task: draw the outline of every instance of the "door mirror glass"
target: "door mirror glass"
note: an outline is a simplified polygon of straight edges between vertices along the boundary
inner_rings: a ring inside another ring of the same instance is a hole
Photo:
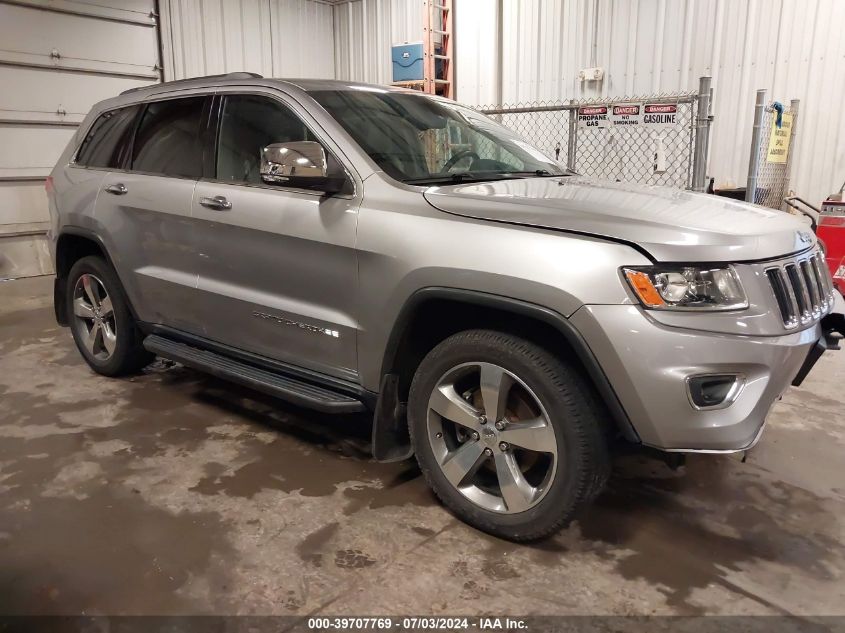
[[[271,184],[280,184],[294,187],[317,188],[323,189],[325,185],[329,185],[329,179],[327,155],[321,144],[314,141],[297,141],[284,143],[276,143],[268,145],[261,150],[261,159],[260,172],[263,182]]]

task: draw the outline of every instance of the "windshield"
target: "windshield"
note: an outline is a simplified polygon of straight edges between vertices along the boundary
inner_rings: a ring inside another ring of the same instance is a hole
[[[388,174],[398,180],[411,184],[476,181],[529,176],[560,176],[568,173],[562,166],[513,132],[480,113],[452,102],[423,95],[367,88],[357,89],[317,91],[310,93],[344,128],[370,157]]]

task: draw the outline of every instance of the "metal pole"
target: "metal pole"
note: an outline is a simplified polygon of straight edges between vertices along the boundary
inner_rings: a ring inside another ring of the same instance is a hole
[[[576,161],[577,135],[577,116],[578,110],[576,106],[569,109],[569,126],[567,148],[567,168],[572,171],[575,171]]]
[[[504,65],[504,5],[503,7],[504,0],[498,0],[496,8],[496,30],[496,69],[495,88],[496,102],[499,108],[504,107],[504,100],[503,85],[504,73],[503,69]]]
[[[792,115],[792,126],[790,132],[790,138],[787,159],[787,163],[785,167],[785,180],[782,195],[789,196],[789,185],[791,178],[792,159],[795,149],[795,137],[799,111],[800,99],[792,99],[790,105],[790,111]]]
[[[754,203],[755,199],[759,168],[760,156],[760,146],[763,136],[762,131],[763,121],[765,117],[766,89],[759,89],[756,94],[756,99],[749,165],[745,201]]]
[[[705,185],[707,166],[707,149],[709,140],[710,114],[711,84],[711,77],[705,76],[700,78],[697,100],[697,110],[695,144],[693,162],[693,173],[692,190],[701,192],[705,190]]]

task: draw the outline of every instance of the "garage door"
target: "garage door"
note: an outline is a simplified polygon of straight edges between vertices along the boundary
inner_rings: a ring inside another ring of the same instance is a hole
[[[159,42],[155,0],[0,0],[0,278],[13,278],[51,272],[45,239],[48,215],[43,183],[70,138],[93,104],[127,89],[160,81]]]

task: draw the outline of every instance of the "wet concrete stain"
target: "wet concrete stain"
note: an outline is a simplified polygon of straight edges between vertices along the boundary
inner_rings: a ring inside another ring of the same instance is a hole
[[[337,533],[339,528],[339,523],[331,522],[311,533],[296,545],[296,551],[299,556],[304,562],[318,567],[322,566],[325,547]]]
[[[0,531],[10,536],[0,543],[0,613],[11,615],[36,614],[58,615],[78,613],[144,613],[153,603],[160,614],[190,612],[200,607],[180,593],[195,575],[206,572],[221,584],[225,578],[224,568],[212,562],[232,557],[219,516],[209,513],[186,513],[174,515],[145,503],[136,495],[123,494],[119,490],[100,488],[84,500],[27,496],[26,512],[9,512],[7,508],[0,516]]]
[[[725,480],[725,471],[707,459],[693,458],[687,468],[695,472],[662,477],[613,477],[608,489],[578,521],[581,537],[605,545],[597,552],[617,560],[619,550],[633,550],[633,554],[619,556],[616,565],[618,572],[626,579],[643,579],[661,588],[669,605],[686,614],[702,614],[706,609],[688,602],[694,590],[708,587],[712,583],[723,584],[734,593],[747,593],[726,578],[728,571],[740,572],[744,564],[760,560],[776,561],[826,581],[835,580],[830,568],[845,557],[843,546],[816,532],[813,528],[834,525],[837,520],[812,493],[777,482],[760,483]],[[704,509],[692,507],[683,501],[692,492],[715,502]],[[746,594],[750,598],[777,612],[781,608],[758,596]],[[717,525],[724,525],[738,535],[732,536],[716,531]],[[784,525],[787,515],[792,526]]]
[[[336,567],[348,569],[359,569],[372,566],[376,564],[377,560],[361,550],[355,549],[343,549],[335,552],[335,556],[334,563]]]

